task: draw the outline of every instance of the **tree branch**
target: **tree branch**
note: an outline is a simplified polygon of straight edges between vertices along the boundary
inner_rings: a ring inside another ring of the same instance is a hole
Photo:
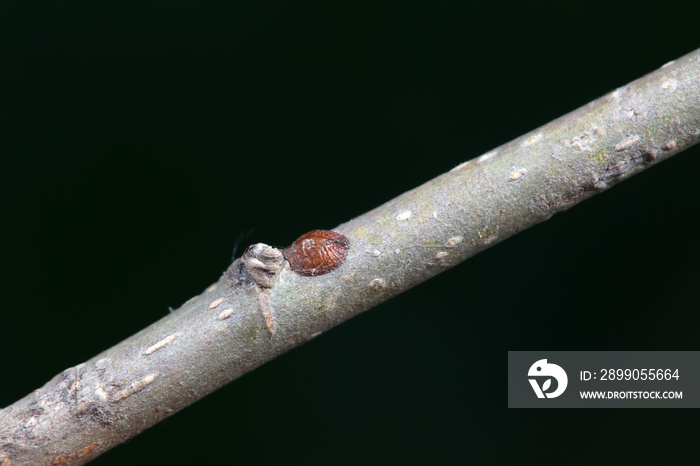
[[[261,244],[248,249],[217,282],[163,319],[84,363],[68,369],[31,394],[0,411],[0,465],[83,464],[251,370],[328,329],[457,264],[471,256],[699,142],[700,135],[700,49],[534,131],[460,166],[335,229],[349,239],[348,257],[336,270],[320,276],[304,276],[292,271],[279,250]]]

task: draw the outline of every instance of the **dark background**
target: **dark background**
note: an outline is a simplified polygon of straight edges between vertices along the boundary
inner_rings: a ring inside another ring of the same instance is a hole
[[[237,238],[248,233],[241,246],[260,241],[283,247],[309,229],[333,227],[431,178],[582,105],[698,47],[697,18],[672,1],[645,6],[637,2],[335,2],[23,1],[0,2],[0,199],[2,234],[0,407],[36,389],[66,367],[82,362],[154,321],[216,280],[229,263]],[[258,369],[95,461],[94,465],[276,464],[347,465],[498,463],[577,464],[679,460],[696,452],[698,410],[507,410],[506,350],[698,350],[700,256],[696,229],[700,164],[696,147],[488,251]]]

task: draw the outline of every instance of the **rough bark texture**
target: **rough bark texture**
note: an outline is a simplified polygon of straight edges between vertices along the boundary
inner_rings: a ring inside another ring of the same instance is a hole
[[[349,239],[348,257],[335,271],[319,276],[302,276],[292,271],[279,250],[261,244],[248,249],[216,283],[158,322],[84,363],[68,369],[31,394],[0,411],[0,465],[83,464],[243,374],[336,325],[429,278],[508,237],[531,226],[700,141],[700,51],[695,51],[656,71],[538,129],[460,166],[335,229]]]

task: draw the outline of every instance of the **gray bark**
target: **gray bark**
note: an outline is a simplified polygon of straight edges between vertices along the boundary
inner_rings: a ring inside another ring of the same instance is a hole
[[[348,237],[350,244],[347,260],[331,273],[311,278],[293,272],[277,250],[261,244],[251,248],[217,282],[161,320],[84,363],[63,371],[42,387],[0,412],[0,465],[83,464],[251,370],[328,329],[457,264],[475,254],[691,146],[700,141],[700,50],[689,54],[573,112],[468,162],[335,229]]]

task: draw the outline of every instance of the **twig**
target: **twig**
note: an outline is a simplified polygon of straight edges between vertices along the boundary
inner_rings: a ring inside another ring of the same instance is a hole
[[[260,244],[248,249],[216,283],[156,323],[83,364],[66,370],[39,389],[0,412],[0,465],[83,464],[251,370],[328,329],[449,268],[492,245],[543,220],[700,141],[700,49],[666,65],[660,69],[534,131],[460,166],[335,229],[349,239],[347,258],[336,270],[320,276],[303,276],[292,271],[279,250]]]

